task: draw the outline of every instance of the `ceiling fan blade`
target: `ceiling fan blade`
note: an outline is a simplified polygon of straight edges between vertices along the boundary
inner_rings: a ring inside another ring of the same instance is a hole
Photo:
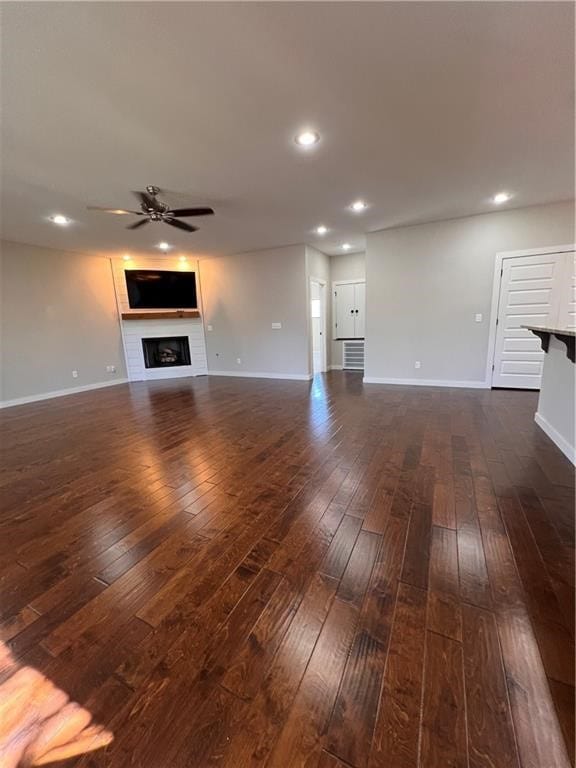
[[[127,229],[133,230],[138,228],[149,223],[149,219],[145,218],[132,224],[127,227]]]
[[[164,222],[170,225],[188,232],[195,232],[198,228],[190,225],[186,223],[172,218],[168,217],[164,218]]]
[[[145,207],[156,211],[160,209],[158,202],[156,199],[147,193],[142,191],[133,191],[133,193],[140,201]]]
[[[142,212],[133,211],[124,209],[114,208],[109,208],[97,206],[87,206],[87,210],[94,210],[119,215],[126,215],[130,214],[135,215],[143,215]]]
[[[181,217],[190,217],[197,216],[214,215],[214,210],[209,207],[194,207],[192,208],[183,208],[171,210],[166,213],[170,216]]]

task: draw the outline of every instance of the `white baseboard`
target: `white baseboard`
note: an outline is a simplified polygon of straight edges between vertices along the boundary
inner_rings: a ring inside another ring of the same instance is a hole
[[[574,465],[576,465],[576,447],[570,445],[568,441],[543,417],[540,413],[536,412],[535,417],[535,422],[543,431],[571,462]]]
[[[343,366],[341,365],[330,365],[329,368],[329,370],[343,370]]]
[[[27,404],[50,399],[108,387],[128,383],[127,377],[110,381],[96,383],[65,389],[52,391],[45,393],[27,396],[25,397],[2,401],[0,401],[0,409],[10,407]]]
[[[391,378],[369,377],[365,376],[362,381],[367,384],[385,384],[409,386],[421,386],[434,387],[457,388],[485,389],[489,389],[489,385],[484,381],[437,380],[433,379],[415,379]]]
[[[288,380],[309,381],[313,379],[312,375],[280,373],[255,372],[235,371],[213,371],[209,370],[207,375],[212,376],[237,377],[273,379],[282,380]]]

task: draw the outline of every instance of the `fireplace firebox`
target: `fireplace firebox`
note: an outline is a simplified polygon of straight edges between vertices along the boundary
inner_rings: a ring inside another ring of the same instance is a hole
[[[178,337],[150,338],[143,338],[142,341],[145,364],[145,368],[160,368],[190,365],[191,362],[189,344],[187,335]]]

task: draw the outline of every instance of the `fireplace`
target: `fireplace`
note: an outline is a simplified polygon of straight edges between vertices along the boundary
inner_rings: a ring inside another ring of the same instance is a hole
[[[180,366],[186,366],[191,364],[189,344],[187,336],[177,336],[179,337],[143,338],[142,341],[145,364],[145,368],[160,368]]]

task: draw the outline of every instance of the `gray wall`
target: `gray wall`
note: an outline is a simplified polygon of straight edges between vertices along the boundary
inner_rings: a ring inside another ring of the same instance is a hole
[[[364,252],[333,255],[330,258],[331,282],[360,279],[365,279],[366,269],[365,263],[366,261]],[[331,365],[338,368],[342,366],[343,354],[343,341],[333,339],[334,333],[334,329],[331,325]],[[332,306],[332,297],[329,305]]]
[[[0,399],[5,401],[124,378],[126,374],[110,264],[107,259],[3,241],[0,245],[1,296],[0,325],[2,334],[1,381]],[[116,365],[116,373],[106,373],[107,365]],[[71,377],[74,369],[78,371],[78,378]]]
[[[471,217],[376,232],[367,235],[366,269],[367,287],[367,309],[366,378],[439,380],[480,382],[485,379],[489,329],[489,317],[496,252],[552,246],[574,242],[574,207],[572,202],[512,210],[505,210]],[[474,313],[483,313],[484,319],[481,324],[474,321]],[[416,371],[413,363],[421,360],[422,368]]]
[[[209,372],[258,373],[304,377],[309,376],[309,353],[305,246],[301,245],[200,260],[200,278],[205,320]],[[272,322],[282,322],[282,330],[271,330]]]

